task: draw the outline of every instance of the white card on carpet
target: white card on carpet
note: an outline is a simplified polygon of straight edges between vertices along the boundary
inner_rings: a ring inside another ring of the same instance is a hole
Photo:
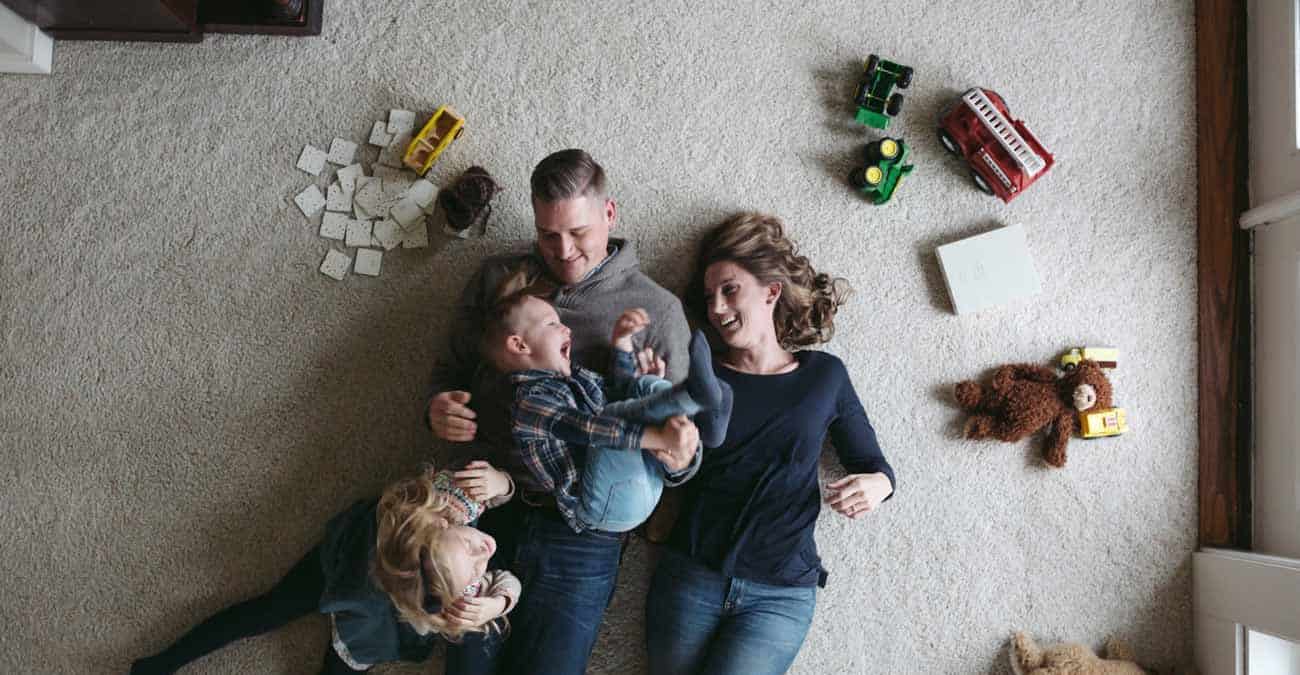
[[[327,159],[331,163],[342,166],[352,164],[356,153],[357,147],[356,143],[340,138],[334,138],[331,144]]]
[[[411,199],[423,209],[427,209],[434,201],[436,194],[436,187],[430,182],[424,179],[420,179],[413,182],[406,192],[406,198]]]
[[[350,220],[346,214],[327,211],[322,218],[322,221],[319,232],[320,236],[324,238],[342,241],[345,240],[348,227]]]
[[[383,121],[376,121],[373,126],[368,141],[370,145],[376,146],[381,148],[386,146],[392,141],[392,134],[387,132],[387,124]]]
[[[386,250],[391,250],[397,247],[402,242],[402,231],[398,224],[391,220],[385,219],[374,222],[372,234],[374,239],[380,246]]]
[[[418,204],[409,198],[403,198],[391,208],[391,218],[395,221],[404,229],[409,229],[416,224],[424,221],[425,216],[422,210]]]
[[[369,247],[372,243],[372,225],[371,221],[365,220],[349,220],[347,225],[346,234],[346,245],[350,247]]]
[[[336,176],[341,186],[348,192],[355,192],[356,186],[357,178],[364,177],[364,167],[359,162],[337,169]]]
[[[347,274],[352,262],[351,258],[344,254],[331,248],[327,253],[319,269],[321,273],[338,281],[342,281]]]
[[[297,168],[315,176],[319,176],[325,165],[327,157],[326,152],[315,147],[309,144],[304,146],[297,163]]]
[[[341,212],[347,212],[352,210],[352,200],[353,196],[351,192],[346,190],[337,182],[332,182],[327,190],[327,203],[326,207],[328,211]]]
[[[392,140],[386,147],[382,149],[377,160],[377,164],[398,168],[403,168],[402,162],[405,152],[411,141],[412,135],[408,132],[396,134]]]
[[[326,204],[326,200],[324,196],[316,185],[311,185],[294,197],[294,202],[306,217],[311,218],[321,211]]]
[[[936,253],[956,314],[972,312],[1032,296],[1041,291],[1041,283],[1029,252],[1023,227],[1012,225],[938,247]]]
[[[370,249],[358,249],[354,267],[354,271],[358,274],[369,276],[379,276],[383,256],[382,252]]]
[[[406,110],[390,110],[386,131],[391,134],[398,135],[409,133],[412,131],[415,125],[415,112]]]
[[[403,248],[409,249],[418,248],[423,248],[428,246],[428,234],[426,224],[422,221],[418,225],[408,228],[402,230],[402,242]]]

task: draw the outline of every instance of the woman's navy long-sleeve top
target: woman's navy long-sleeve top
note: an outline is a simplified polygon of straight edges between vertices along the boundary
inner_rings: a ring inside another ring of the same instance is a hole
[[[895,486],[894,472],[881,451],[878,441],[841,360],[825,352],[797,351],[798,368],[785,374],[749,375],[715,364],[715,372],[734,389],[734,408],[723,445],[705,451],[699,473],[684,486],[685,502],[668,545],[722,574],[780,586],[825,586],[826,576],[816,549],[814,530],[822,502],[818,478],[819,459],[828,432],[842,464],[849,473],[884,473]]]

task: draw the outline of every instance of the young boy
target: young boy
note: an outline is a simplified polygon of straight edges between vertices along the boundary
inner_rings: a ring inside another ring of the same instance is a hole
[[[665,471],[661,463],[643,449],[674,447],[680,430],[664,422],[678,415],[695,416],[702,446],[715,447],[724,439],[732,403],[731,386],[715,378],[708,343],[698,330],[691,340],[689,376],[684,384],[675,387],[657,375],[635,376],[632,336],[649,326],[649,316],[639,308],[625,311],[615,324],[612,340],[613,360],[609,381],[570,360],[570,332],[549,302],[533,295],[517,293],[500,300],[486,323],[483,344],[485,358],[509,376],[515,387],[512,429],[520,459],[530,470],[540,490],[553,494],[558,509],[573,528],[626,533],[648,518],[662,494]],[[579,466],[582,479],[575,480]]]

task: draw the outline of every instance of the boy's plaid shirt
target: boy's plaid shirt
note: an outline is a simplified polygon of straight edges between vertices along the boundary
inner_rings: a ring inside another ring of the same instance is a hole
[[[553,370],[530,370],[511,373],[511,380],[516,388],[512,419],[512,431],[515,442],[515,452],[532,473],[535,483],[530,488],[553,495],[558,509],[573,530],[580,533],[585,527],[576,516],[577,499],[575,492],[579,466],[590,446],[640,452],[644,424],[598,414],[605,407],[604,379],[598,374],[574,364],[571,376],[565,377]],[[631,353],[615,352],[616,382],[624,369],[632,369]]]

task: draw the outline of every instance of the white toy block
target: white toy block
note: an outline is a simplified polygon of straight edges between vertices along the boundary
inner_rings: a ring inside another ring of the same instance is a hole
[[[371,221],[365,220],[349,220],[347,225],[345,242],[348,247],[367,247],[372,245],[372,225]]]
[[[1018,225],[1013,225],[938,247],[936,253],[956,314],[972,312],[1035,295],[1041,291],[1041,284],[1028,249],[1024,229]]]
[[[391,208],[390,214],[391,218],[399,224],[403,229],[410,229],[413,225],[423,222],[425,217],[423,211],[418,204],[409,198],[403,198]]]
[[[381,215],[379,207],[382,197],[383,184],[381,179],[369,177],[357,177],[357,189],[354,195],[354,210],[360,218],[363,213],[371,217],[375,217]]]
[[[365,176],[363,164],[358,163],[354,163],[337,170],[336,176],[343,189],[349,192],[355,192],[357,178]]]
[[[339,138],[334,138],[331,144],[327,160],[331,163],[342,166],[352,164],[356,153],[357,147],[356,143]]]
[[[423,248],[428,246],[428,233],[426,224],[422,220],[419,224],[402,230],[402,242],[403,248],[409,249],[418,248]]]
[[[356,256],[354,270],[357,274],[375,277],[379,276],[382,262],[383,252],[370,249],[358,249]]]
[[[342,281],[347,274],[348,270],[352,263],[352,259],[348,256],[334,249],[330,249],[327,253],[319,269],[321,273],[338,281]]]
[[[388,133],[387,128],[387,124],[383,121],[376,121],[373,126],[368,142],[371,145],[383,148],[387,146],[392,140],[393,134]]]
[[[374,165],[372,172],[373,176],[381,178],[388,182],[398,182],[403,181],[410,182],[414,177],[406,173],[402,168],[380,165]]]
[[[331,212],[326,212],[323,217],[319,232],[320,236],[329,239],[337,240],[341,241],[345,240],[348,227],[350,220],[346,214]]]
[[[385,147],[381,151],[377,160],[377,164],[398,168],[403,167],[402,160],[413,136],[408,132],[396,134],[392,141]]]
[[[352,201],[353,197],[352,192],[346,190],[337,182],[332,182],[327,190],[327,199],[326,210],[336,212],[347,212],[352,210]]]
[[[316,185],[310,185],[294,197],[294,202],[307,218],[312,218],[323,209],[326,204],[326,200],[324,196]]]
[[[428,209],[435,200],[437,189],[432,183],[425,179],[421,179],[413,182],[408,188],[406,192],[406,198],[410,199],[423,209]]]
[[[296,164],[297,168],[306,172],[314,176],[318,176],[324,168],[327,157],[326,152],[311,145],[305,145]]]
[[[396,135],[407,134],[413,131],[415,124],[415,112],[406,110],[390,110],[389,117],[386,128],[388,133]]]
[[[391,220],[385,219],[377,221],[373,225],[372,236],[379,246],[386,250],[392,250],[402,243],[403,235],[402,228],[395,222]]]

